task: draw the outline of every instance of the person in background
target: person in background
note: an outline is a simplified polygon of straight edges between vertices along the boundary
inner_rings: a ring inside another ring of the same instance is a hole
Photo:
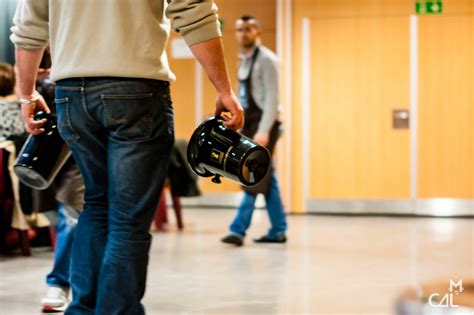
[[[0,141],[5,141],[10,135],[19,135],[24,133],[24,125],[21,116],[20,104],[18,99],[14,92],[15,89],[16,79],[15,71],[13,66],[7,63],[0,63]]]
[[[280,135],[279,104],[278,60],[276,55],[269,49],[261,45],[260,36],[261,32],[258,20],[254,16],[244,15],[236,21],[236,34],[241,50],[238,72],[239,85],[238,96],[245,112],[245,123],[241,132],[261,145],[267,147],[272,154],[276,143]],[[265,181],[253,188],[244,188],[244,197],[239,207],[235,218],[229,228],[230,234],[222,239],[222,242],[242,247],[246,232],[250,225],[258,193],[264,194],[271,226],[266,235],[253,241],[260,243],[285,243],[287,226],[286,217],[280,194],[277,178],[272,167]]]
[[[59,133],[68,144],[84,178],[85,186],[84,210],[80,214],[73,246],[71,272],[72,301],[64,314],[116,314],[140,315],[146,312],[141,302],[145,292],[151,237],[149,230],[163,185],[174,139],[173,111],[169,83],[176,78],[169,68],[165,48],[171,27],[182,36],[207,73],[216,90],[215,114],[222,116],[227,127],[236,130],[243,126],[243,110],[232,90],[225,62],[216,5],[210,0],[132,0],[110,1],[85,0],[79,1],[21,0],[18,5],[11,37],[16,46],[16,57],[23,115],[29,133],[38,134],[44,132],[43,121],[33,121],[34,114],[40,110],[50,111],[43,99],[35,90],[36,72],[45,46],[50,42],[52,59],[51,79],[56,82],[56,102]]]
[[[47,290],[45,296],[41,299],[41,303],[43,311],[64,311],[69,304],[70,282],[71,255],[73,242],[76,234],[77,220],[83,206],[84,184],[77,165],[71,157],[65,164],[56,178],[54,185],[56,202],[58,202],[57,217],[55,226],[56,236],[55,253],[53,267],[50,273],[46,276]],[[53,223],[56,220],[50,219]]]
[[[56,177],[50,189],[53,189],[55,198],[58,205],[57,214],[54,218],[50,218],[50,221],[55,222],[56,240],[54,262],[52,270],[46,277],[47,289],[45,296],[41,299],[42,310],[47,312],[56,311],[64,311],[69,304],[71,257],[72,247],[76,232],[77,223],[79,215],[83,208],[84,192],[84,183],[78,167],[73,157],[70,157]],[[53,112],[55,111],[54,100],[55,84],[50,80],[49,76],[51,64],[50,50],[47,46],[43,55],[39,68],[36,85],[36,90],[41,94],[48,106]]]
[[[54,261],[52,271],[46,276],[47,291],[41,302],[43,311],[64,311],[69,302],[70,271],[71,252],[79,213],[82,209],[84,189],[83,181],[76,163],[71,157],[60,171],[51,187],[58,205],[56,216],[48,216],[49,220],[55,223],[56,241]],[[0,138],[8,139],[13,136],[19,136],[25,133],[25,129],[21,115],[20,105],[18,99],[14,93],[14,89],[16,84],[14,67],[8,64],[0,63]],[[38,72],[37,87],[52,108],[54,97],[54,86],[48,81],[48,68],[41,68]],[[49,59],[46,52],[43,59]]]

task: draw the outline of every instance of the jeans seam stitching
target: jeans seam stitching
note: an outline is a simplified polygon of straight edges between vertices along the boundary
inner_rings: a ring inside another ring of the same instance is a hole
[[[81,103],[84,111],[86,115],[89,120],[95,123],[97,123],[91,116],[88,111],[87,109],[86,98],[85,92],[84,88],[81,88]]]
[[[66,121],[66,127],[67,127],[71,130],[71,134],[73,135],[75,139],[73,141],[69,141],[71,142],[71,144],[79,140],[80,136],[78,135],[71,122],[70,111],[69,107],[70,107],[69,101],[69,97],[66,97],[65,107]]]
[[[135,83],[135,81],[120,81],[116,82],[112,82],[101,84],[86,87],[79,85],[73,86],[61,85],[61,83],[58,84],[58,87],[61,89],[75,90],[83,88],[88,90],[91,91],[95,91],[99,89],[110,87],[119,87],[125,85],[130,85],[130,83]],[[160,80],[153,80],[159,82],[158,85],[158,91],[160,91],[164,88],[166,88],[170,85],[168,81]],[[82,83],[77,83],[80,84]]]
[[[68,102],[68,97],[64,97],[66,98],[56,99],[54,100],[54,104],[59,105],[57,104],[61,104],[67,102]]]
[[[127,100],[136,99],[140,99],[149,98],[153,97],[154,93],[152,92],[148,93],[144,93],[130,94],[101,94],[101,98],[104,100],[105,99]]]
[[[113,123],[120,122],[120,121],[113,118],[107,108],[107,103],[105,98],[101,94],[101,99],[103,108],[107,119],[108,124],[109,123]]]

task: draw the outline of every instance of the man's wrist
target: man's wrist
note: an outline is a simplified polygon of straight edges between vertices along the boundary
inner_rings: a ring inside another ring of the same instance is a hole
[[[31,104],[39,100],[41,96],[38,91],[34,91],[32,94],[26,95],[22,95],[20,98],[20,104],[23,105]]]
[[[230,87],[227,89],[219,89],[218,88],[217,93],[221,95],[226,95],[228,96],[233,94],[233,92],[231,88]]]

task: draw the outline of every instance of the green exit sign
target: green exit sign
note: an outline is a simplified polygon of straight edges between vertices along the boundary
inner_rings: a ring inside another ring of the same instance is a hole
[[[442,1],[416,1],[416,13],[419,14],[440,14],[442,13],[443,5]]]

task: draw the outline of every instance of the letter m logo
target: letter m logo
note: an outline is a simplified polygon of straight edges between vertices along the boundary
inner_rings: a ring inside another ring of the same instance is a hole
[[[463,290],[462,279],[456,282],[451,279],[450,280],[450,287],[449,289],[451,293],[454,292],[454,288],[458,288],[459,289],[458,292],[461,293],[462,293],[464,289]]]

